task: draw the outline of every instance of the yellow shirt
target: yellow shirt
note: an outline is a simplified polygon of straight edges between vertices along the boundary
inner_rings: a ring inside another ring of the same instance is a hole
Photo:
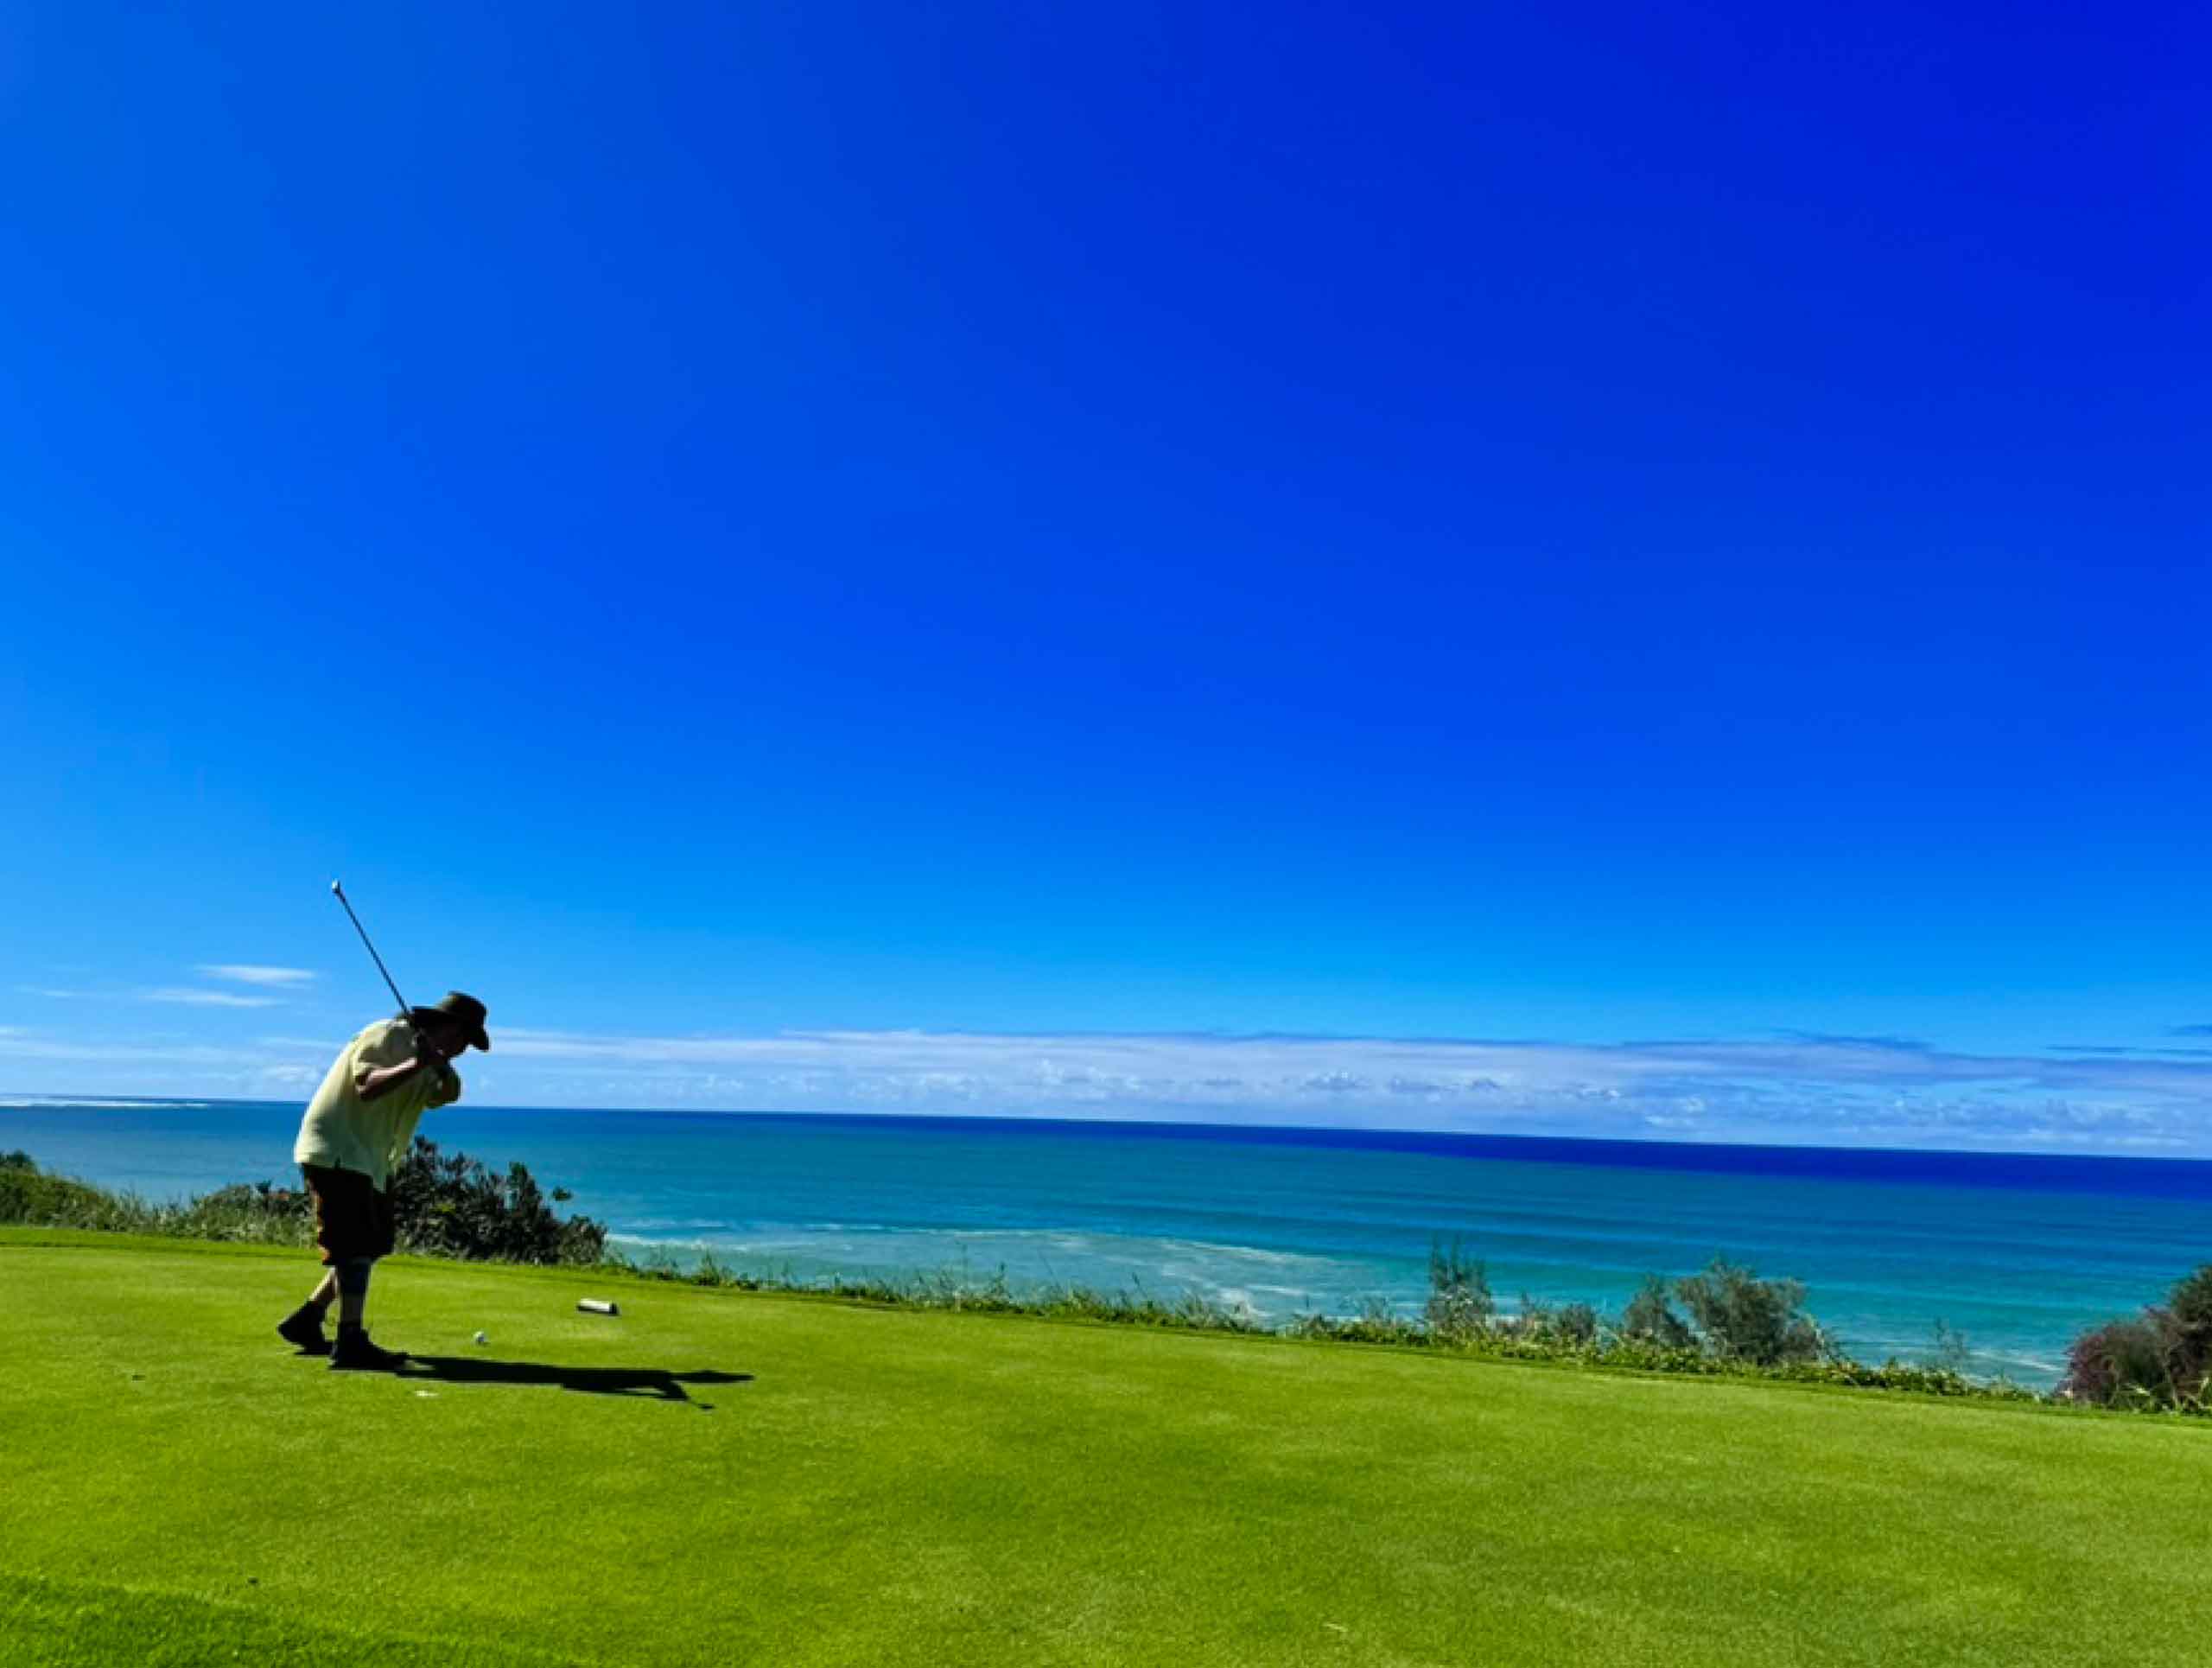
[[[306,1111],[294,1151],[295,1162],[355,1171],[368,1175],[378,1188],[385,1188],[391,1171],[405,1159],[422,1112],[457,1101],[461,1092],[461,1079],[449,1064],[418,1073],[367,1102],[361,1098],[360,1087],[372,1071],[404,1063],[416,1054],[416,1037],[412,1024],[397,1018],[376,1022],[361,1031],[336,1058]]]

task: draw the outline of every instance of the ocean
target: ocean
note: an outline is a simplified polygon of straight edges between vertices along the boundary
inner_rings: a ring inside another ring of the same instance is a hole
[[[562,1186],[624,1246],[798,1276],[962,1271],[972,1277],[1205,1296],[1277,1322],[1302,1311],[1351,1312],[1377,1299],[1410,1311],[1422,1301],[1431,1244],[1459,1236],[1509,1309],[1521,1295],[1618,1309],[1645,1274],[1685,1275],[1719,1255],[1808,1287],[1808,1308],[1861,1359],[1929,1357],[1939,1320],[1965,1337],[1972,1369],[2048,1386],[2070,1338],[2085,1326],[2157,1301],[2178,1276],[2212,1257],[2212,1162],[1883,1151],[1048,1120],[461,1108],[429,1114],[422,1133],[492,1162],[523,1160],[544,1187]],[[161,1199],[261,1178],[289,1181],[297,1103],[21,1099],[0,1099],[0,1149],[25,1149],[45,1167]]]

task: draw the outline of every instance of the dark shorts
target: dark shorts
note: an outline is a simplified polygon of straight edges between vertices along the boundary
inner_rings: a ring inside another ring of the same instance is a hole
[[[375,1259],[390,1254],[394,1249],[394,1215],[390,1193],[378,1190],[366,1175],[347,1169],[302,1165],[302,1175],[313,1200],[316,1244],[327,1265],[363,1258]]]

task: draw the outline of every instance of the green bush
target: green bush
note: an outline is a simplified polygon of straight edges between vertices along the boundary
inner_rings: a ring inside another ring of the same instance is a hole
[[[2069,1349],[2069,1369],[2061,1391],[2070,1398],[2113,1408],[2165,1404],[2170,1377],[2165,1366],[2159,1329],[2147,1316],[2110,1321],[2078,1337]]]
[[[1966,1335],[1939,1316],[1933,1323],[1930,1349],[1925,1365],[1936,1370],[1962,1374],[1972,1357]]]
[[[1649,1275],[1620,1317],[1619,1330],[1625,1339],[1667,1351],[1694,1351],[1699,1342],[1696,1334],[1672,1307],[1666,1283],[1658,1275]]]
[[[1802,1311],[1806,1289],[1800,1282],[1784,1279],[1761,1280],[1751,1270],[1716,1257],[1703,1272],[1675,1281],[1674,1292],[1688,1310],[1707,1347],[1718,1356],[1765,1366],[1821,1360],[1834,1353],[1831,1344],[1815,1321]]]
[[[224,1240],[305,1245],[313,1237],[312,1200],[302,1188],[281,1188],[266,1181],[250,1184],[232,1184],[189,1200],[162,1230],[171,1233]]]
[[[1522,1291],[1511,1320],[1498,1328],[1517,1338],[1577,1350],[1596,1343],[1602,1324],[1597,1311],[1586,1302],[1573,1302],[1556,1308]]]
[[[1598,1339],[1600,1324],[1599,1315],[1592,1306],[1586,1302],[1574,1302],[1564,1306],[1552,1318],[1552,1327],[1554,1335],[1563,1341],[1572,1345],[1586,1346],[1594,1344]]]
[[[2169,1295],[2167,1309],[2177,1327],[2188,1333],[2212,1334],[2212,1264],[2200,1267],[2177,1283]]]
[[[1357,1315],[1332,1315],[1318,1312],[1299,1315],[1286,1329],[1291,1336],[1325,1341],[1424,1346],[1440,1341],[1432,1333],[1425,1319],[1404,1317],[1387,1299],[1372,1296],[1364,1302]]]
[[[465,1153],[442,1154],[434,1143],[419,1136],[391,1184],[397,1237],[402,1250],[469,1260],[499,1260],[541,1264],[593,1264],[602,1260],[607,1232],[604,1226],[588,1217],[558,1218],[526,1167],[516,1162],[502,1177]]]
[[[35,1165],[13,1162],[25,1155],[10,1154],[0,1166],[0,1223],[105,1228],[112,1226],[116,1200],[89,1185],[41,1172]]]
[[[268,1183],[232,1185],[182,1203],[153,1203],[128,1192],[114,1192],[25,1165],[0,1164],[0,1222],[156,1234],[217,1240],[302,1245],[312,1236],[308,1200],[303,1194],[275,1189]]]
[[[2164,1308],[2147,1308],[2136,1316],[2108,1321],[2080,1335],[2069,1348],[2067,1372],[2056,1393],[2064,1398],[2106,1407],[2212,1413],[2212,1264],[2207,1264],[2176,1283]]]
[[[442,1155],[432,1143],[419,1139],[391,1184],[399,1248],[429,1255],[543,1264],[595,1264],[603,1255],[606,1229],[592,1219],[556,1217],[527,1168],[518,1162],[500,1177],[466,1154]],[[156,1203],[47,1173],[11,1153],[0,1166],[0,1223],[82,1228],[230,1241],[305,1245],[313,1240],[312,1200],[302,1189],[279,1187],[268,1181],[228,1186],[181,1203]]]
[[[1460,1241],[1455,1237],[1447,1250],[1440,1242],[1433,1243],[1429,1260],[1429,1295],[1423,1315],[1430,1331],[1444,1343],[1465,1342],[1489,1330],[1497,1308],[1483,1262],[1465,1257]]]

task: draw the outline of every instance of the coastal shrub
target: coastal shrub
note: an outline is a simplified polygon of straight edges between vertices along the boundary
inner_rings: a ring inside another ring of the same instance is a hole
[[[1553,1312],[1550,1307],[1531,1295],[1524,1289],[1517,1296],[1513,1312],[1510,1318],[1499,1317],[1497,1323],[1499,1330],[1522,1337],[1548,1335],[1552,1326]]]
[[[1939,1371],[1963,1373],[1971,1354],[1965,1335],[1940,1317],[1934,1323],[1929,1366]]]
[[[2067,1397],[2105,1407],[2159,1403],[2167,1381],[2158,1329],[2148,1317],[2109,1321],[2077,1337],[2069,1348],[2067,1372],[2061,1391]]]
[[[1831,1353],[1829,1343],[1817,1323],[1802,1311],[1806,1290],[1802,1283],[1786,1279],[1760,1280],[1751,1270],[1716,1257],[1703,1272],[1675,1281],[1674,1292],[1688,1310],[1708,1349],[1719,1355],[1764,1366],[1821,1359]]]
[[[1586,1346],[1596,1343],[1601,1322],[1595,1308],[1586,1302],[1573,1302],[1564,1306],[1553,1315],[1551,1322],[1553,1335],[1567,1344]]]
[[[2166,1308],[2178,1327],[2192,1334],[2212,1337],[2212,1264],[2200,1267],[2177,1283],[2170,1294]]]
[[[1402,1315],[1386,1297],[1372,1295],[1363,1300],[1357,1314],[1333,1315],[1320,1312],[1300,1314],[1284,1328],[1288,1335],[1312,1340],[1424,1346],[1437,1341],[1425,1320]]]
[[[312,1233],[308,1200],[303,1194],[273,1188],[270,1183],[235,1184],[181,1203],[149,1201],[131,1193],[113,1191],[39,1169],[35,1164],[0,1164],[0,1221],[219,1240],[303,1245]]]
[[[512,1162],[503,1177],[466,1153],[442,1153],[434,1142],[419,1136],[391,1182],[397,1237],[403,1250],[469,1260],[501,1260],[537,1264],[594,1264],[604,1256],[607,1228],[589,1217],[557,1217],[525,1165]]]
[[[1700,1344],[1693,1327],[1673,1308],[1666,1283],[1657,1275],[1648,1275],[1624,1312],[1618,1329],[1628,1340],[1668,1351],[1695,1351]]]
[[[178,1236],[235,1242],[304,1245],[312,1240],[313,1226],[311,1199],[302,1188],[282,1188],[267,1181],[249,1184],[234,1184],[189,1200],[183,1204],[146,1206],[152,1215],[146,1230]]]
[[[1872,1366],[1835,1353],[1816,1359],[1765,1365],[1712,1353],[1692,1335],[1687,1343],[1669,1346],[1607,1327],[1592,1311],[1593,1335],[1585,1343],[1564,1335],[1566,1308],[1547,1316],[1542,1328],[1497,1327],[1454,1344],[1454,1350],[1484,1359],[1535,1362],[1570,1367],[1618,1370],[1837,1386],[1945,1397],[2020,1402],[2042,1400],[2035,1391],[2005,1379],[1982,1380],[1945,1369],[1893,1360]],[[1400,1317],[1372,1303],[1358,1316],[1301,1314],[1283,1330],[1292,1337],[1337,1343],[1423,1346],[1440,1342],[1422,1321]]]
[[[1233,1307],[1195,1291],[1173,1299],[1158,1297],[1138,1287],[1109,1293],[1078,1285],[1045,1286],[1017,1291],[1002,1267],[982,1277],[963,1266],[906,1274],[839,1273],[810,1282],[785,1270],[776,1275],[747,1270],[723,1264],[709,1251],[687,1267],[664,1247],[655,1247],[637,1255],[618,1248],[607,1251],[599,1264],[639,1278],[735,1290],[791,1292],[887,1306],[1095,1321],[1111,1323],[1252,1334],[1268,1333],[1269,1327],[1247,1308]]]
[[[29,1154],[20,1149],[0,1154],[0,1171],[11,1170],[29,1170],[35,1168]]]
[[[1432,1244],[1429,1260],[1429,1295],[1423,1315],[1428,1327],[1440,1342],[1463,1344],[1489,1329],[1497,1308],[1483,1262],[1468,1257],[1456,1236],[1447,1249],[1440,1242]]]
[[[86,1184],[42,1172],[23,1155],[10,1153],[0,1166],[0,1223],[50,1226],[76,1226],[97,1228],[121,1226],[108,1219],[113,1213],[101,1191]]]
[[[537,1263],[596,1263],[603,1252],[606,1230],[591,1218],[557,1218],[525,1168],[518,1163],[502,1178],[465,1154],[442,1155],[433,1143],[420,1140],[393,1181],[397,1238],[403,1249],[434,1255]],[[13,1154],[0,1167],[0,1223],[145,1233],[223,1241],[305,1245],[313,1238],[312,1200],[303,1189],[264,1181],[229,1185],[181,1202],[156,1202],[49,1173]]]
[[[2136,1316],[2111,1321],[2081,1334],[2069,1348],[2067,1371],[2056,1394],[2064,1398],[2105,1407],[2212,1413],[2212,1264],[2185,1276],[2170,1292],[2166,1306],[2145,1308]]]
[[[1516,1337],[1571,1349],[1584,1347],[1596,1342],[1602,1322],[1596,1310],[1586,1302],[1573,1302],[1554,1308],[1525,1292],[1521,1293],[1511,1321],[1500,1328]]]

